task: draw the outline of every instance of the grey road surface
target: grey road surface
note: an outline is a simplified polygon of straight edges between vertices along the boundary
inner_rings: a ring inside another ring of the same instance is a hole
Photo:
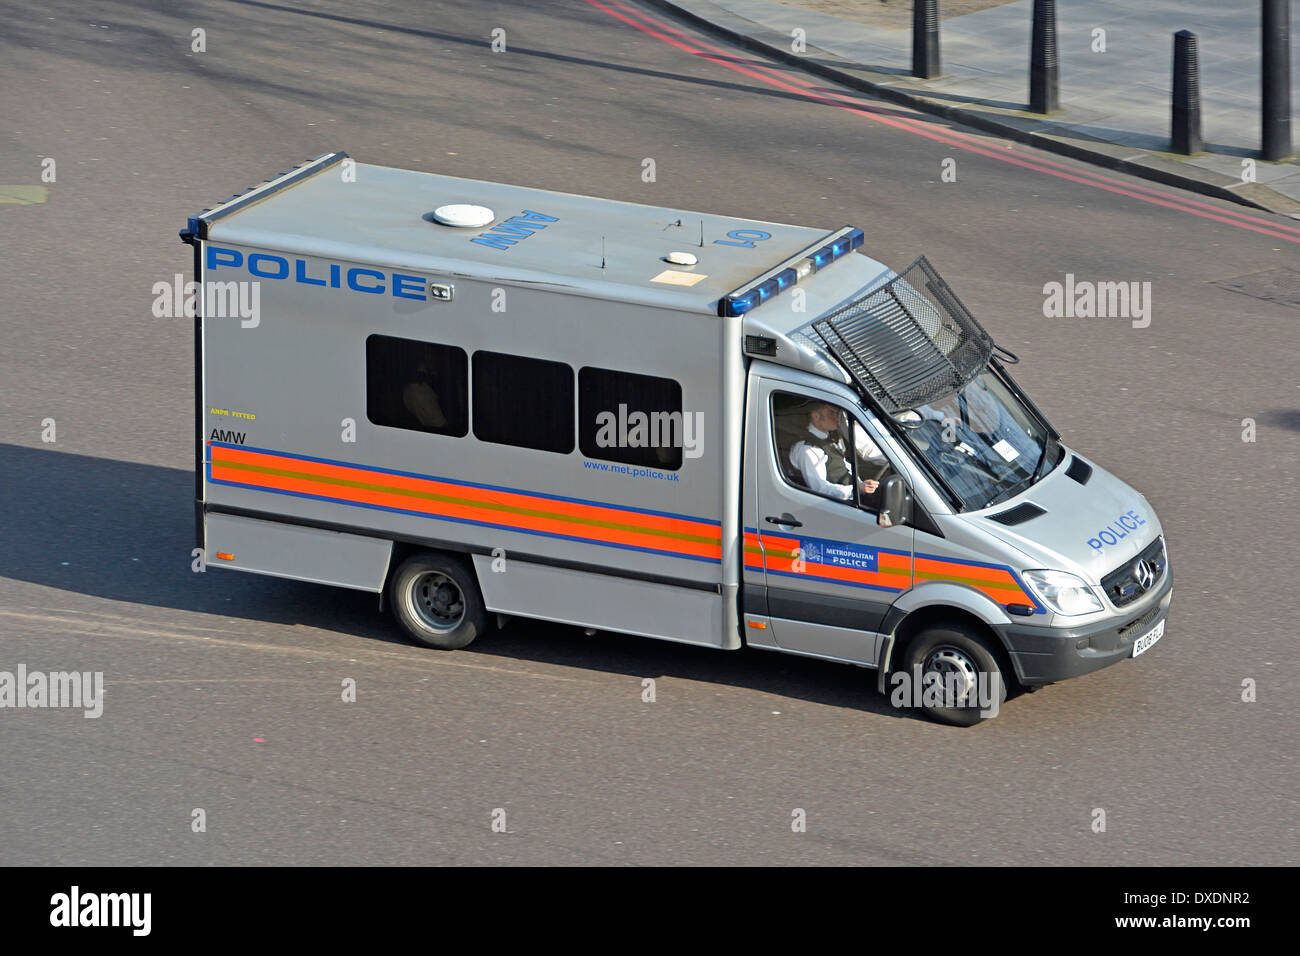
[[[103,671],[107,689],[100,719],[65,710],[0,710],[0,864],[1296,864],[1297,472],[1300,462],[1300,301],[1283,301],[1300,265],[1296,224],[1053,158],[1046,172],[1034,152],[854,95],[852,110],[825,83],[732,49],[630,2],[574,0],[541,3],[198,0],[192,3],[0,0],[0,374],[0,669]],[[1167,637],[1143,658],[1012,701],[997,719],[971,730],[949,729],[892,709],[864,670],[748,651],[727,653],[520,621],[451,655],[407,646],[369,595],[221,571],[192,573],[192,347],[190,322],[152,316],[153,286],[191,268],[176,232],[190,215],[300,161],[334,148],[367,162],[806,225],[864,227],[868,253],[900,269],[924,251],[1000,341],[1023,357],[1016,376],[1072,444],[1146,493],[1166,524],[1177,587]],[[1044,318],[1044,284],[1076,279],[1151,282],[1152,320]],[[56,177],[39,198],[44,158],[55,159]],[[657,701],[642,702],[642,679],[654,678]],[[506,52],[491,52],[493,29],[505,29]],[[642,181],[643,159],[655,159],[656,182]],[[350,677],[358,700],[340,699]]]

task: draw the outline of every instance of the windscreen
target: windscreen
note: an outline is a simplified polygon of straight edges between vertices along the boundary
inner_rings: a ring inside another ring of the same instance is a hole
[[[1009,499],[1034,483],[1059,458],[1060,448],[1046,427],[991,370],[984,369],[960,389],[893,415],[917,456],[924,459],[962,501],[963,510],[978,510]]]

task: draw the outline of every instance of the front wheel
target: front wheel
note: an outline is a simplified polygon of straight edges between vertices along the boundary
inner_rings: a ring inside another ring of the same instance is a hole
[[[476,580],[464,564],[452,557],[431,552],[410,556],[396,570],[390,582],[390,602],[396,618],[404,631],[414,642],[423,646],[447,650],[464,648],[486,629],[486,613]]]
[[[958,726],[971,726],[996,713],[1007,696],[1006,677],[996,657],[982,635],[957,623],[929,628],[918,634],[908,645],[903,664],[909,680],[920,679],[919,699],[926,714],[938,721]]]

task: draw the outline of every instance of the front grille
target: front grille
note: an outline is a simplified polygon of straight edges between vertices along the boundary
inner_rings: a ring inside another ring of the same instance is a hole
[[[1120,629],[1117,636],[1122,640],[1135,633],[1143,631],[1157,618],[1161,611],[1161,604],[1156,604],[1146,612]]]
[[[1164,550],[1162,537],[1158,537],[1137,558],[1122,565],[1102,578],[1102,586],[1114,606],[1118,608],[1129,605],[1160,584],[1166,569],[1166,556]],[[1139,568],[1144,565],[1151,575],[1151,579],[1145,588],[1139,578]]]

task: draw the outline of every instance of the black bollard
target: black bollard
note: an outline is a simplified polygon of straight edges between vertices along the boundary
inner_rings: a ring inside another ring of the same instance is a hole
[[[1030,111],[1043,114],[1055,111],[1059,108],[1059,64],[1057,48],[1056,15],[1055,0],[1033,0],[1030,81]]]
[[[1172,107],[1172,151],[1180,154],[1191,155],[1202,151],[1201,115],[1200,103],[1198,42],[1197,35],[1185,29],[1174,34],[1173,92]]]
[[[940,75],[940,64],[938,22],[938,0],[913,0],[913,76],[929,79]]]
[[[1281,160],[1291,155],[1290,52],[1290,20],[1288,0],[1262,0],[1261,18],[1262,34],[1262,95],[1261,100],[1262,158],[1269,161]]]

